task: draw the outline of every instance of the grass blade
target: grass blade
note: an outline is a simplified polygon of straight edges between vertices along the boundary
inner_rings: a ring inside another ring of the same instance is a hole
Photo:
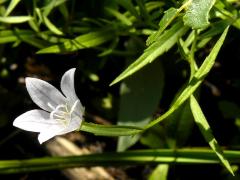
[[[220,160],[223,164],[228,170],[232,175],[234,175],[233,171],[227,159],[224,157],[223,152],[217,141],[213,135],[210,127],[199,105],[197,101],[193,95],[191,95],[190,100],[191,111],[192,111],[195,121],[199,128],[206,141],[210,144],[209,145],[219,158]]]
[[[177,164],[219,164],[218,158],[212,150],[206,149],[158,149],[154,150],[143,150],[129,151],[117,153],[113,152],[109,153],[94,154],[78,156],[56,157],[50,157],[36,158],[25,160],[0,160],[0,174],[8,174],[28,172],[41,171],[59,169],[70,168],[75,167],[106,166],[140,165],[153,164],[157,164],[161,163],[170,164],[172,163]],[[235,163],[240,163],[240,151],[224,151],[224,155],[228,158],[230,162]]]

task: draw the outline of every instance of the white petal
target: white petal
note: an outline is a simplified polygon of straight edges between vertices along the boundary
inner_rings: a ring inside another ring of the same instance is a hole
[[[74,86],[74,77],[76,68],[73,68],[64,73],[63,77],[62,75],[61,84],[61,89],[64,95],[66,96],[70,103],[70,107],[71,106],[79,99],[76,94]],[[79,111],[81,111],[83,107],[80,101],[79,101],[80,103],[79,102],[77,109],[78,107]]]
[[[81,120],[78,116],[74,116],[76,117],[72,119],[70,123],[67,127],[62,126],[56,127],[58,126],[52,126],[44,131],[40,132],[39,137],[38,135],[38,140],[40,143],[41,144],[46,141],[54,137],[54,136],[66,134],[70,132],[74,131],[80,128],[82,122],[82,118]]]
[[[41,144],[46,141],[54,137],[56,135],[52,133],[47,133],[43,132],[38,135],[38,140],[40,144]]]
[[[22,129],[27,131],[40,132],[45,130],[49,128],[50,126],[58,124],[57,123],[57,122],[49,119],[49,113],[45,111],[41,110],[31,110],[19,116],[14,120],[13,124],[14,126]]]
[[[76,130],[80,128],[82,122],[82,118],[81,120],[78,116],[75,116],[71,121],[69,125],[66,127],[62,126],[56,127],[58,126],[52,126],[39,134],[38,139],[40,143],[41,144],[46,141],[50,139],[55,136],[60,135],[62,135]]]
[[[40,143],[41,144],[46,141],[57,135],[58,135],[58,133],[64,129],[64,126],[53,126],[49,127],[50,128],[43,130],[45,131],[40,132],[39,137],[38,135],[38,139]]]
[[[42,80],[34,78],[31,78],[27,77],[26,80],[26,85],[28,92],[30,95],[33,101],[40,107],[45,110],[50,112],[51,111],[54,109],[50,108],[48,104],[51,104],[51,106],[55,107],[60,104],[64,104],[66,103],[66,99],[60,92],[60,91],[50,84]]]

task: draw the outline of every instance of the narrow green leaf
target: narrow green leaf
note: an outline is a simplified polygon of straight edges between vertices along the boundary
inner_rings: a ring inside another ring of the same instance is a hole
[[[33,19],[29,20],[28,23],[31,28],[36,32],[39,33],[40,29],[39,25],[40,26],[40,24],[38,24],[38,23],[34,17]]]
[[[138,6],[140,14],[140,15],[145,21],[145,23],[150,23],[151,19],[151,18],[148,11],[147,10],[145,2],[142,0],[136,0],[136,2]]]
[[[51,46],[41,50],[37,52],[38,54],[55,53],[62,53],[74,51],[87,48],[95,47],[108,41],[114,37],[114,33],[113,31],[105,30],[98,30],[100,31],[92,32],[88,33],[77,37],[76,38],[71,40],[67,40],[62,44]]]
[[[67,6],[66,2],[65,4],[61,4],[59,7],[59,10],[64,18],[66,22],[70,19],[68,19],[69,17],[69,11],[67,7]]]
[[[226,4],[230,3],[234,3],[234,1],[230,2],[229,0],[228,3],[224,1],[216,1],[215,6],[214,4],[215,10],[215,14],[214,12],[215,17],[216,17],[220,18],[224,20],[228,20],[232,26],[237,27],[235,28],[240,29],[240,19],[238,17],[238,13],[236,9],[234,9],[234,6],[230,7],[230,6]],[[235,2],[237,2],[236,0]]]
[[[147,47],[148,46],[150,45],[155,41],[157,41],[159,37],[164,31],[172,22],[179,14],[184,8],[188,6],[191,1],[192,0],[189,0],[185,2],[181,7],[177,9],[172,7],[165,11],[163,16],[161,20],[160,19],[159,27],[158,31],[154,33],[150,36],[148,38],[146,42]]]
[[[40,49],[45,47],[49,45],[50,44],[46,42],[46,41],[32,37],[28,36],[29,37],[24,36],[20,36],[20,37],[22,41],[31,45]]]
[[[229,27],[229,25],[224,31],[219,39],[213,48],[211,52],[204,61],[199,69],[194,76],[195,78],[196,79],[203,80],[203,79],[209,72],[213,66],[215,62],[215,60],[218,54],[227,34]]]
[[[22,41],[34,46],[38,48],[42,48],[48,45],[49,44],[45,41],[36,38],[34,32],[26,30],[21,30],[17,29],[13,31],[4,31],[1,33],[0,31],[0,44],[2,43],[13,42],[17,42],[17,46],[18,44],[18,43],[22,42]],[[1,37],[3,34],[3,38]]]
[[[78,156],[56,157],[49,157],[37,158],[21,160],[0,160],[0,174],[10,174],[27,172],[42,171],[67,168],[78,167],[104,166],[120,166],[155,164],[163,163],[172,164],[172,163],[177,164],[219,164],[218,158],[212,150],[206,149],[156,149],[154,150],[143,150],[129,151],[117,153],[105,153],[84,155]],[[240,151],[224,151],[224,155],[228,158],[230,162],[236,163],[240,163],[239,157],[240,155]]]
[[[95,134],[95,135],[104,136],[126,136],[135,135],[142,132],[142,129],[134,126],[127,126],[109,125],[103,125],[90,123],[84,122],[83,123],[80,129],[82,131],[83,131]]]
[[[158,41],[155,42],[144,51],[144,53],[123,72],[110,84],[110,86],[122,80],[136,72],[149,63],[150,63],[155,60],[158,56],[162,55],[162,54],[170,49],[178,40],[181,36],[185,34],[185,33],[188,29],[187,27],[183,26],[182,22],[178,22],[161,36],[160,36]]]
[[[13,42],[20,40],[20,36],[22,38],[25,38],[34,36],[34,32],[30,30],[20,30],[16,31],[8,30],[2,30],[4,31],[0,31],[0,44],[8,43]]]
[[[53,33],[57,35],[63,35],[64,33],[51,22],[45,13],[41,12],[43,11],[38,8],[33,9],[35,10],[35,12],[37,15],[39,19],[39,23],[38,21],[39,24],[44,23],[47,28]]]
[[[150,45],[157,40],[157,39],[162,33],[166,28],[174,19],[178,14],[178,10],[174,8],[172,8],[168,9],[168,10],[164,12],[164,15],[161,20],[159,24],[159,30],[148,37],[147,42],[146,40],[146,45],[148,46]]]
[[[137,74],[131,78],[126,80],[121,84],[121,88],[120,93],[121,94],[120,101],[118,116],[118,125],[132,125],[142,127],[148,123],[151,119],[153,114],[156,110],[159,102],[162,96],[164,81],[164,74],[162,65],[160,61],[151,64],[147,67],[140,73]],[[122,152],[134,144],[139,140],[139,136],[132,137],[119,137],[118,142],[117,150]],[[144,86],[142,85],[144,81]]]
[[[154,10],[160,11],[161,8],[165,5],[166,5],[165,2],[161,1],[150,1],[145,3],[146,9],[148,13],[152,12]]]
[[[8,17],[0,17],[0,22],[12,24],[23,23],[28,21],[31,20],[32,17],[30,16],[10,16]]]
[[[209,20],[208,22],[209,17],[209,13],[214,4],[216,0],[192,0],[192,1],[187,10],[186,13],[183,18],[185,25],[187,25],[193,28],[194,29],[200,29],[205,27],[209,25]]]
[[[4,15],[5,17],[8,16],[17,5],[21,0],[11,0],[11,1]]]
[[[223,152],[217,141],[213,135],[210,127],[199,105],[197,101],[193,95],[191,95],[190,100],[191,111],[192,111],[195,121],[199,128],[206,141],[210,144],[209,145],[219,158],[220,160],[223,164],[233,176],[234,174],[234,173],[227,159],[224,157]]]
[[[123,14],[122,14],[119,12],[111,8],[107,8],[106,6],[105,11],[114,16],[124,24],[128,26],[131,26],[132,24],[132,22]]]
[[[167,164],[161,164],[157,166],[153,171],[148,179],[149,180],[167,180],[167,177],[169,169],[169,165]]]
[[[203,39],[212,37],[219,34],[223,32],[226,27],[230,25],[230,22],[227,20],[221,20],[219,21],[211,24],[211,25],[210,29],[205,32],[199,36],[199,39]]]
[[[63,35],[63,32],[58,29],[47,17],[47,15],[46,17],[43,13],[42,15],[43,21],[46,26],[47,26],[50,31],[57,35]]]
[[[131,0],[117,0],[117,3],[124,7],[126,9],[134,16],[137,18],[139,18],[139,17],[138,13]]]
[[[175,110],[179,108],[182,103],[186,101],[199,86],[205,77],[209,72],[213,66],[218,53],[224,41],[227,34],[229,28],[226,28],[221,36],[213,48],[211,52],[206,58],[199,69],[186,87],[176,100],[172,105],[168,111],[164,113],[164,114],[147,125],[145,129],[147,129],[162,121],[163,120],[173,113]]]
[[[45,1],[49,3],[45,5],[43,9],[43,14],[46,16],[48,16],[52,10],[56,7],[61,5],[67,1],[68,0],[53,0],[49,1]]]
[[[62,37],[56,36],[55,36],[49,31],[42,31],[44,32],[39,32],[38,35],[40,38],[52,44],[55,43],[53,44],[59,43],[63,43],[69,39],[67,39]]]
[[[119,38],[117,37],[114,39],[113,39],[109,46],[105,48],[104,47],[102,51],[99,55],[98,53],[98,57],[102,57],[107,56],[111,54],[115,51],[115,49],[117,46],[119,42]]]

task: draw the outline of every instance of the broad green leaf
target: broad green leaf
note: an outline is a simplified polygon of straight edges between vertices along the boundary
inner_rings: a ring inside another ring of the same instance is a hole
[[[226,28],[221,36],[215,45],[210,53],[206,58],[199,69],[198,70],[195,74],[194,76],[186,87],[183,91],[171,106],[167,112],[166,112],[158,118],[154,120],[145,127],[145,129],[147,129],[151,127],[160,122],[166,118],[170,115],[177,109],[182,105],[182,103],[186,101],[199,86],[205,77],[209,72],[213,66],[215,62],[215,60],[218,54],[227,34],[229,28]]]
[[[234,173],[227,159],[224,157],[223,152],[217,141],[213,135],[210,127],[197,101],[193,95],[191,95],[190,100],[191,111],[192,111],[195,121],[199,128],[206,141],[210,144],[209,145],[219,158],[220,160],[223,164],[233,176],[234,174]]]
[[[135,135],[142,132],[142,129],[134,126],[126,126],[108,125],[103,125],[90,123],[84,122],[83,123],[80,129],[82,131],[83,131],[87,132],[92,133],[99,136],[126,136]]]
[[[30,16],[10,16],[8,17],[0,17],[0,22],[11,24],[23,23],[28,21],[31,20],[32,17]]]
[[[204,28],[209,25],[209,20],[208,22],[209,17],[209,13],[214,4],[216,0],[192,0],[192,1],[187,10],[186,13],[183,18],[185,25],[187,25],[193,28],[194,29],[199,29]]]
[[[240,118],[240,107],[236,104],[232,102],[226,101],[220,101],[218,105],[220,110],[221,110],[222,113],[224,118]]]
[[[151,149],[156,149],[169,148],[169,147],[166,140],[165,136],[166,136],[165,132],[165,128],[159,125],[156,125],[148,131],[144,132],[141,136],[140,140],[141,144],[150,148]]]
[[[212,150],[206,149],[193,149],[166,149],[144,150],[139,150],[116,153],[115,152],[109,153],[92,154],[77,156],[53,157],[48,157],[38,158],[19,160],[0,160],[0,174],[10,174],[27,172],[42,171],[67,168],[78,167],[105,166],[118,166],[141,165],[145,165],[147,164],[152,165],[161,163],[168,164],[219,164],[219,159]],[[224,151],[224,155],[228,158],[230,162],[235,163],[240,163],[239,157],[240,155],[240,151]]]
[[[194,120],[191,111],[190,106],[188,101],[184,103],[181,106],[169,116],[163,125],[158,124],[153,127],[149,130],[143,133],[141,137],[140,142],[144,145],[149,147],[153,149],[162,148],[172,148],[174,149],[183,147],[186,143],[192,132],[192,128],[194,124]]]
[[[132,125],[142,127],[148,123],[152,119],[152,114],[156,111],[157,107],[162,95],[164,82],[164,75],[162,66],[160,61],[151,64],[147,67],[140,73],[137,74],[131,78],[124,81],[121,85],[120,92],[121,96],[120,97],[120,101],[118,117],[118,125]],[[123,151],[125,150],[137,142],[140,136],[136,136],[130,137],[119,137],[118,142],[117,151]]]
[[[169,169],[169,165],[167,164],[161,164],[157,166],[153,171],[148,179],[149,180],[167,180],[168,173]]]
[[[125,16],[123,15],[125,14],[122,14],[118,11],[115,10],[111,8],[107,8],[106,6],[105,11],[114,16],[124,24],[128,26],[131,26],[132,24],[132,22]]]
[[[74,39],[70,40],[67,40],[63,43],[58,45],[54,45],[41,50],[37,52],[38,54],[55,53],[62,53],[74,51],[81,49],[92,48],[90,47],[95,47],[108,41],[114,37],[114,32],[106,30],[99,30],[101,31],[92,32],[82,35],[79,36]]]
[[[182,35],[184,35],[188,28],[184,26],[183,25],[181,22],[179,22],[174,25],[167,31],[161,36],[159,37],[158,41],[155,42],[147,48],[141,56],[134,62],[111,83],[110,86],[122,80],[136,72],[149,63],[150,63],[155,60],[158,56],[162,55],[162,54],[170,49],[178,40]]]
[[[166,123],[165,121],[164,127],[166,131],[166,139],[169,148],[174,148],[183,147],[191,134],[193,125],[194,123],[193,117],[191,111],[190,106],[188,101],[187,101],[184,103],[168,117]]]
[[[21,0],[11,0],[11,1],[4,15],[5,17],[9,15]]]

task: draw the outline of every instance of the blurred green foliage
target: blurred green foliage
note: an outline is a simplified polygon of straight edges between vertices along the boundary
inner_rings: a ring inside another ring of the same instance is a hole
[[[217,155],[227,169],[238,177],[239,173],[229,165],[228,160],[238,168],[239,160],[234,162],[229,153],[225,156],[220,145],[227,149],[239,149],[240,131],[239,119],[240,109],[240,77],[239,68],[236,64],[239,60],[240,20],[239,16],[240,4],[238,0],[189,0],[183,1],[119,0],[85,0],[81,1],[71,0],[35,0],[31,1],[23,0],[0,0],[0,133],[1,159],[18,159],[39,157],[46,154],[34,140],[33,134],[16,130],[12,126],[13,120],[20,114],[34,107],[26,91],[23,77],[32,76],[43,79],[57,85],[62,74],[71,67],[77,67],[76,80],[76,90],[79,97],[86,108],[86,122],[81,130],[100,135],[110,136],[133,135],[114,139],[102,139],[98,136],[94,136],[95,141],[106,141],[106,151],[126,151],[119,160],[121,165],[128,165],[130,161],[127,149],[149,149],[150,153],[156,149],[177,150],[184,147],[193,147],[192,153],[199,151],[198,158],[216,163]],[[231,175],[218,165],[210,166],[215,168],[212,172],[208,170],[208,165],[182,167],[174,164],[181,163],[200,163],[196,156],[192,156],[190,148],[187,159],[180,162],[160,161],[153,162],[165,163],[150,167],[151,173],[136,175],[135,179],[142,175],[151,179],[176,179],[207,178],[228,179]],[[5,171],[16,173],[14,162],[0,162],[0,169],[11,168]],[[113,126],[95,125],[94,116],[99,116],[104,119],[103,124],[113,124]],[[206,148],[208,142],[216,157],[207,156],[202,147]],[[144,164],[144,160],[139,157],[136,151],[130,155],[138,160],[140,164]],[[84,165],[75,161],[70,167]],[[136,126],[142,129],[132,129],[127,125]],[[105,160],[100,158],[98,164],[103,165]],[[170,154],[168,158],[175,158],[175,154]],[[239,150],[233,158],[238,159]],[[202,170],[213,174],[202,174]],[[150,168],[144,165],[141,170]],[[146,165],[153,163],[146,160]],[[83,135],[92,138],[88,133]],[[116,159],[117,153],[111,157]],[[56,168],[49,165],[49,169]],[[108,155],[102,154],[107,159]],[[95,157],[101,157],[101,153]]]

